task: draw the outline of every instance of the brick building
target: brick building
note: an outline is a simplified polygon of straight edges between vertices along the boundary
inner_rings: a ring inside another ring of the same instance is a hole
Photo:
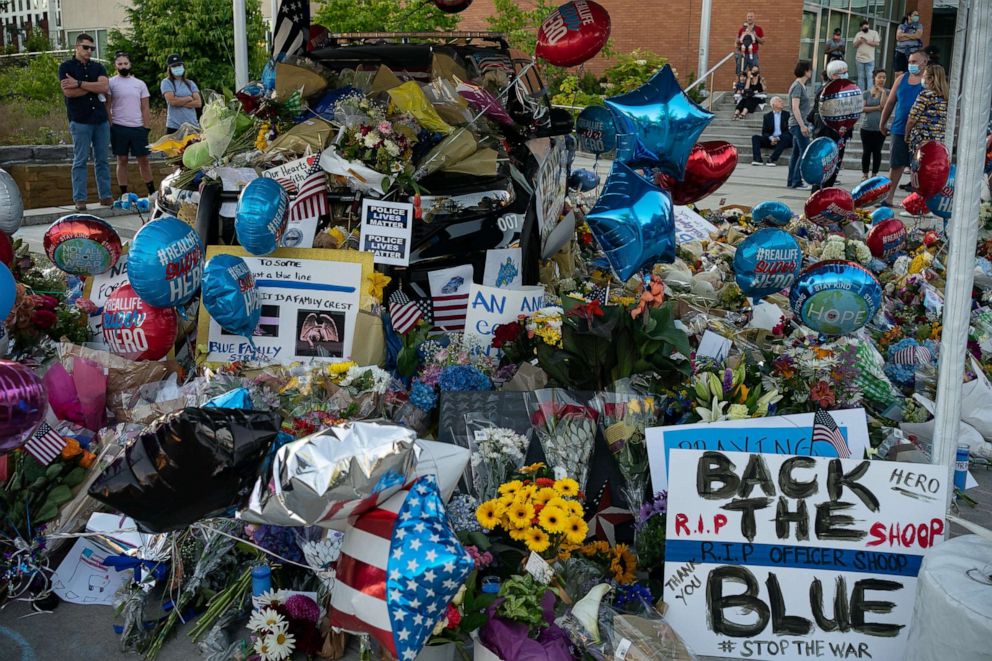
[[[760,47],[760,64],[771,91],[785,91],[794,79],[793,70],[798,59],[810,59],[821,69],[824,63],[824,41],[839,26],[847,42],[847,58],[854,77],[855,50],[851,44],[863,17],[867,17],[883,39],[877,50],[877,64],[891,72],[896,29],[903,15],[918,9],[929,42],[934,0],[712,0],[708,58],[710,67],[734,50],[736,35],[749,9],[755,11],[757,24],[764,28],[766,43]],[[628,52],[638,48],[646,49],[667,57],[685,82],[697,70],[701,0],[598,0],[611,14],[613,47],[620,52]],[[492,9],[491,2],[479,0],[463,13],[460,29],[487,29],[485,18]],[[729,90],[734,79],[734,63],[732,59],[715,73],[714,87],[718,90]],[[585,64],[587,70],[599,72],[609,64],[602,57]],[[948,0],[935,0],[939,5],[948,6]],[[950,60],[950,50],[943,59]]]

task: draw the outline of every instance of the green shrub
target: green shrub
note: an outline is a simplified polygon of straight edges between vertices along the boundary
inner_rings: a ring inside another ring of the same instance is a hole
[[[53,55],[46,54],[37,56],[21,58],[12,58],[12,62],[0,69],[0,100],[7,105],[24,107],[24,113],[33,116],[44,115],[55,103],[61,106],[63,97],[58,79],[59,60]]]
[[[646,82],[667,63],[667,58],[646,50],[638,49],[633,52],[617,56],[615,63],[604,72],[605,82],[603,86],[605,92],[610,96],[620,95],[638,88]]]

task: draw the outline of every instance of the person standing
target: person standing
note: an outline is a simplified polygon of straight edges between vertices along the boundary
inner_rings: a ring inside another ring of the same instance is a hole
[[[832,37],[825,42],[825,52],[827,64],[837,60],[844,60],[846,51],[846,45],[845,41],[842,37],[840,28],[835,28],[833,32]]]
[[[879,205],[892,207],[895,193],[905,169],[911,163],[911,156],[906,138],[906,125],[911,109],[922,89],[923,68],[928,64],[924,51],[916,51],[909,56],[907,67],[908,71],[896,77],[891,93],[887,97],[883,106],[880,122],[880,129],[884,135],[892,134],[889,180],[893,183],[886,198]],[[892,127],[886,127],[890,118],[892,119]]]
[[[758,54],[760,45],[765,43],[763,29],[755,23],[755,11],[749,10],[746,14],[745,22],[738,31],[735,50],[736,70],[738,75],[759,64],[759,58]]]
[[[812,69],[811,63],[807,61],[799,61],[794,70],[795,79],[789,90],[789,105],[792,117],[792,123],[789,129],[792,137],[792,152],[790,160],[787,184],[789,188],[798,189],[805,189],[810,187],[802,181],[800,165],[802,155],[809,143],[810,130],[807,121],[812,104],[810,91],[807,86],[810,80]]]
[[[752,165],[764,165],[761,152],[762,147],[774,149],[767,165],[776,166],[777,162],[784,150],[790,148],[793,142],[789,127],[789,114],[784,111],[784,103],[780,97],[776,96],[771,99],[770,103],[772,110],[764,115],[762,125],[762,133],[758,135],[752,135],[752,142],[753,156]]]
[[[906,125],[907,142],[912,155],[927,141],[943,142],[945,137],[947,109],[947,101],[949,93],[947,77],[944,69],[940,64],[929,63],[924,71],[922,89],[910,110]]]
[[[871,88],[864,91],[863,125],[860,130],[860,134],[863,145],[862,158],[862,164],[863,180],[873,177],[877,175],[880,168],[882,147],[885,140],[885,136],[880,129],[881,112],[889,91],[885,90],[886,72],[882,69],[876,69],[873,73],[873,84]]]
[[[907,71],[909,56],[913,53],[923,48],[923,36],[924,32],[918,11],[913,11],[908,17],[904,17],[897,30],[894,63],[894,73],[899,74]]]
[[[87,163],[91,155],[94,162],[94,173],[101,205],[108,206],[112,205],[108,157],[109,125],[104,101],[109,89],[107,72],[101,63],[91,61],[95,47],[93,39],[90,35],[83,33],[76,37],[74,57],[60,64],[58,74],[65,101],[73,143],[73,162],[71,171],[72,193],[75,209],[82,211],[87,209]]]
[[[853,40],[853,44],[856,49],[856,62],[858,77],[858,85],[863,90],[867,90],[872,83],[872,79],[876,58],[876,48],[880,43],[880,34],[876,31],[871,29],[868,19],[863,19],[860,24],[860,30]]]
[[[181,57],[177,54],[170,54],[167,59],[167,77],[161,81],[160,90],[167,101],[167,109],[166,130],[170,133],[179,129],[185,123],[199,128],[196,109],[202,107],[201,95],[195,82],[187,79],[185,67]]]
[[[131,64],[128,53],[117,52],[114,63],[117,75],[110,79],[108,104],[112,151],[116,158],[116,176],[122,197],[128,193],[128,161],[129,155],[136,157],[140,174],[144,181],[149,195],[155,192],[149,159],[148,138],[150,127],[150,119],[149,92],[145,83],[131,74]]]

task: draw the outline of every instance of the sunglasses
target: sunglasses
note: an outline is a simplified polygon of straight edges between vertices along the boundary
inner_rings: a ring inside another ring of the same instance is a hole
[[[95,51],[96,49],[95,45],[90,45],[80,44],[80,47],[88,51]]]

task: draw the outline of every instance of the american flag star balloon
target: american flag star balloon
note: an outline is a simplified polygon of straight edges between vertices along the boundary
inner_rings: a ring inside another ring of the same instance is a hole
[[[445,615],[447,607],[474,567],[474,563],[458,540],[448,519],[435,477],[431,475],[418,478],[378,507],[353,519],[350,528],[346,531],[331,599],[330,625],[350,632],[371,634],[398,661],[413,661],[426,643],[434,627]]]

